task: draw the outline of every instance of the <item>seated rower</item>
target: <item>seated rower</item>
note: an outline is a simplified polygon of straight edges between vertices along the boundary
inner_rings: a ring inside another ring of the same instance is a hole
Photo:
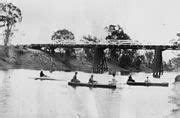
[[[80,82],[77,78],[77,72],[75,72],[75,75],[74,75],[72,80],[70,81],[76,83],[80,83]]]
[[[149,77],[146,77],[145,83],[149,83],[150,82]]]
[[[89,82],[87,83],[92,84],[97,84],[97,81],[93,80],[93,75],[91,75],[90,79],[89,77]]]
[[[117,81],[115,78],[115,73],[111,74],[113,75],[112,81],[110,81],[110,85],[116,85]]]
[[[41,70],[40,75],[40,77],[46,77],[48,76],[43,73],[43,70]]]
[[[135,81],[132,77],[131,75],[130,75],[127,81],[128,82],[135,82]]]

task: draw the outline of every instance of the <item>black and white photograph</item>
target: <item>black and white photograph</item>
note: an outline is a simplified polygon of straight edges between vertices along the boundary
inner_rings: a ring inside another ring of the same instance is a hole
[[[0,0],[0,118],[180,118],[180,13],[180,0]]]

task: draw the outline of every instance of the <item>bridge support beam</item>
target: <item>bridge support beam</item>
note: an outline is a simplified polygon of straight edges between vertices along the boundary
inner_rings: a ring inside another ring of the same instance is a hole
[[[153,77],[157,78],[161,78],[159,77],[163,74],[163,70],[162,57],[162,49],[161,49],[157,47],[155,50],[155,53],[153,63]]]
[[[93,73],[102,73],[106,71],[108,71],[108,69],[105,57],[104,50],[103,48],[97,48],[96,47],[94,56],[93,69]]]

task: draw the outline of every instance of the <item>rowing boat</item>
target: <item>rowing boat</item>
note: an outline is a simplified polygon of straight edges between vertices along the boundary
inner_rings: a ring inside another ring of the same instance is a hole
[[[80,83],[68,82],[68,85],[75,87],[78,86],[82,86],[96,88],[116,88],[116,85],[112,85],[98,84],[94,84],[84,83]]]
[[[161,83],[157,83],[147,82],[127,82],[128,85],[135,86],[161,86],[166,87],[170,84],[166,82]]]
[[[51,80],[60,81],[58,79],[54,79],[49,77],[37,77],[33,79],[38,80]]]

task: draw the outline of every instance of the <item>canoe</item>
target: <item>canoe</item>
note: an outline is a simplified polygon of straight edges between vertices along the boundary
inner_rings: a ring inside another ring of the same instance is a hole
[[[98,84],[94,84],[84,83],[80,83],[68,82],[68,85],[75,87],[78,86],[90,87],[95,88],[116,88],[116,85],[112,85]]]
[[[161,86],[166,87],[170,84],[166,82],[160,83],[146,82],[127,82],[128,85],[135,86]]]
[[[33,79],[38,80],[51,80],[60,81],[58,79],[54,79],[49,77],[37,77]]]

